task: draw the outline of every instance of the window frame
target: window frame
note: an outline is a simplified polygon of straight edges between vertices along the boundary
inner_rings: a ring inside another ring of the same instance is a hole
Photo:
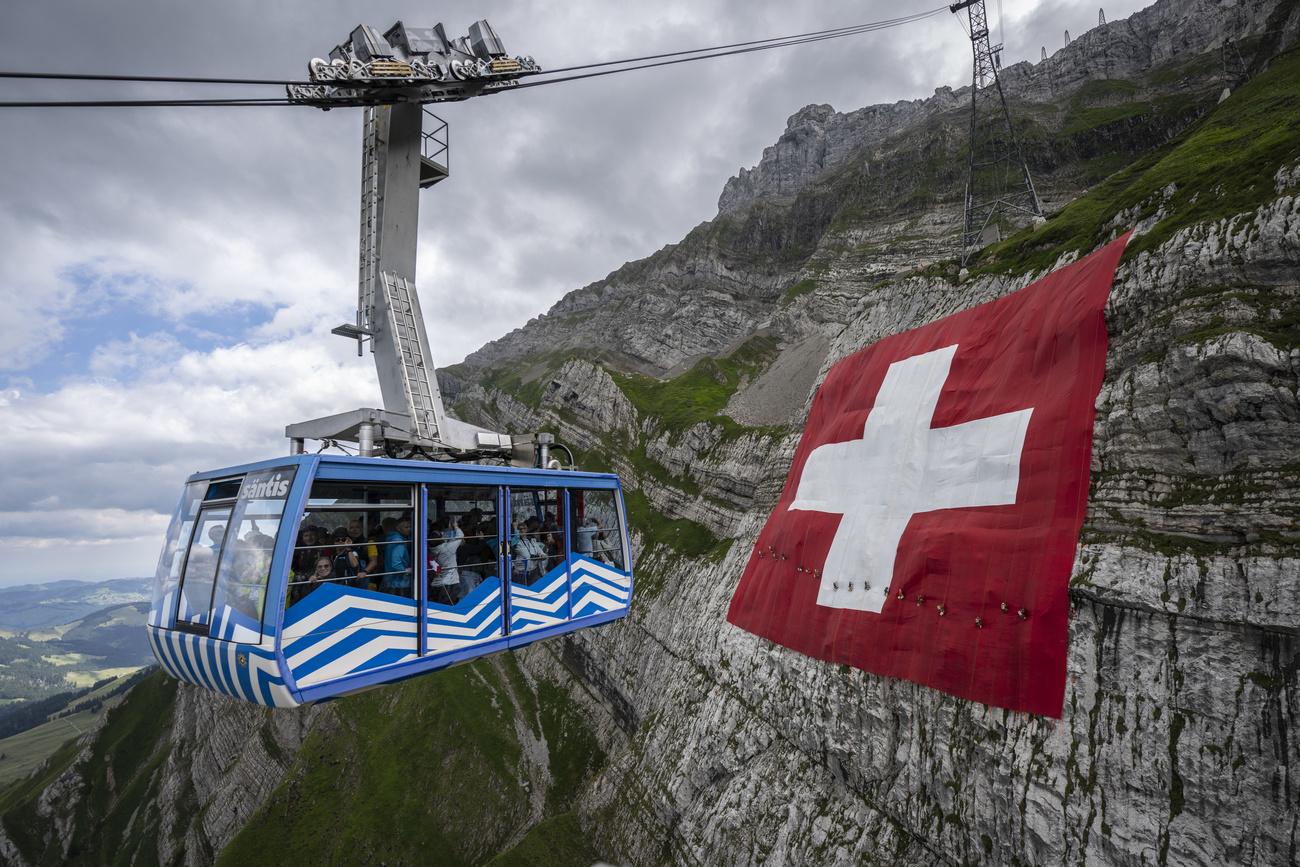
[[[189,568],[195,542],[202,543],[198,538],[199,530],[204,524],[203,518],[206,513],[223,509],[227,510],[226,529],[220,548],[215,552],[215,560],[208,594],[206,611],[211,614],[211,605],[216,585],[217,575],[229,536],[229,524],[238,502],[238,491],[234,497],[207,499],[207,494],[216,484],[227,483],[233,480],[226,478],[212,481],[199,504],[180,573],[180,579],[177,586],[177,595],[171,610],[171,629],[189,634],[209,636],[210,622],[196,622],[179,618],[179,608],[184,596],[186,585],[190,577]]]

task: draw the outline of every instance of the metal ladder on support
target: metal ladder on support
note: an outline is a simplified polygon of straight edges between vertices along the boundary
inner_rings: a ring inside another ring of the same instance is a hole
[[[375,293],[377,280],[379,209],[379,153],[377,109],[373,106],[365,108],[363,142],[363,164],[360,229],[359,289],[357,323],[359,329],[373,333],[378,329],[373,321],[375,306]]]
[[[381,275],[388,310],[391,333],[399,351],[400,361],[407,400],[416,435],[427,440],[439,441],[441,399],[428,360],[430,355],[415,287],[403,277],[384,271]]]

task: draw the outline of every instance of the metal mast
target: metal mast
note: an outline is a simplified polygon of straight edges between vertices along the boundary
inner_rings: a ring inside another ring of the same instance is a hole
[[[356,340],[359,356],[368,340],[374,356],[384,410],[366,408],[287,426],[286,433],[297,452],[305,439],[356,442],[362,455],[396,453],[399,448],[453,459],[513,454],[513,437],[463,423],[445,414],[415,283],[419,192],[447,177],[447,124],[422,106],[428,103],[458,101],[514,87],[519,77],[541,71],[530,57],[508,58],[496,33],[485,19],[472,25],[467,36],[449,40],[441,24],[431,28],[408,28],[400,21],[383,34],[363,24],[330,53],[330,60],[314,59],[309,63],[312,84],[287,86],[290,101],[322,108],[363,107],[363,135],[358,303],[355,324],[340,325],[332,332]]]
[[[967,9],[973,54],[972,104],[969,171],[966,193],[961,262],[964,267],[974,252],[1001,238],[997,219],[1001,213],[1018,212],[1033,216],[1041,216],[1041,208],[1015,134],[997,71],[1002,44],[990,45],[985,0],[965,0],[949,7],[954,14]]]

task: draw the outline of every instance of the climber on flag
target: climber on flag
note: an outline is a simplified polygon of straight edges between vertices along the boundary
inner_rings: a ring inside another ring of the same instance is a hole
[[[981,703],[1060,718],[1064,693],[1069,577],[1086,508],[1095,402],[1104,372],[1107,341],[1104,306],[1127,236],[1015,293],[878,342],[834,364],[817,393],[781,499],[761,532],[732,601],[727,620],[737,626],[815,658],[909,680]]]

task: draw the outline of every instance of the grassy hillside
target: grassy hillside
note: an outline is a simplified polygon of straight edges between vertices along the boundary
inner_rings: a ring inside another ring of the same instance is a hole
[[[535,803],[548,815],[566,812],[590,775],[605,762],[603,753],[561,691],[543,681],[536,690],[522,674],[512,654],[339,700],[333,724],[312,734],[283,783],[220,856],[218,865],[279,864],[284,851],[312,864],[395,863],[480,864],[499,853],[515,835],[532,824]]]
[[[34,703],[0,720],[0,732],[17,731],[0,738],[0,785],[8,784],[27,775],[66,744],[86,733],[98,718],[120,702],[123,693],[149,673],[144,670],[132,675],[133,670],[109,677],[91,686]]]
[[[121,703],[107,712],[108,720],[88,748],[87,761],[78,764],[81,796],[77,801],[65,834],[54,832],[53,817],[37,809],[39,796],[71,767],[81,751],[74,740],[61,747],[37,773],[0,792],[0,822],[27,862],[40,865],[128,863],[143,855],[137,863],[156,863],[156,847],[151,849],[150,827],[158,825],[159,781],[153,773],[166,755],[163,736],[172,714],[178,683],[160,672],[142,681]],[[61,848],[65,839],[72,840],[66,859]]]
[[[508,849],[539,821],[564,815],[606,758],[587,721],[558,684],[527,679],[510,653],[337,701],[312,732],[278,788],[220,856],[222,864],[279,864],[287,853],[321,864],[398,863],[482,864]],[[178,742],[172,732],[178,689],[193,690],[158,672],[133,689],[120,704],[106,707],[107,719],[83,756],[76,740],[95,718],[93,712],[60,718],[0,743],[0,781],[23,777],[49,756],[33,776],[20,779],[0,793],[0,825],[31,864],[156,863],[161,825],[169,812],[178,815],[182,827],[203,817],[193,780],[167,777],[168,756],[195,746]],[[68,820],[73,845],[65,861],[61,847],[66,838],[56,825],[65,818],[36,807],[42,791],[62,776],[64,793],[78,793]],[[525,850],[554,848],[553,829],[525,839]],[[564,851],[582,852],[579,862],[590,864],[589,851],[566,831]],[[211,695],[204,700],[225,704],[234,700]],[[270,737],[262,737],[267,749],[279,750]]]
[[[1117,228],[1124,229],[1155,216],[1160,218],[1148,233],[1130,243],[1125,255],[1128,259],[1154,250],[1183,228],[1248,213],[1276,198],[1274,177],[1280,167],[1300,160],[1300,47],[1294,46],[1273,60],[1269,68],[1168,143],[1146,154],[1084,196],[1051,215],[1043,227],[1026,230],[984,251],[974,269],[1016,273],[1048,269],[1063,253],[1088,251],[1106,242]]]

